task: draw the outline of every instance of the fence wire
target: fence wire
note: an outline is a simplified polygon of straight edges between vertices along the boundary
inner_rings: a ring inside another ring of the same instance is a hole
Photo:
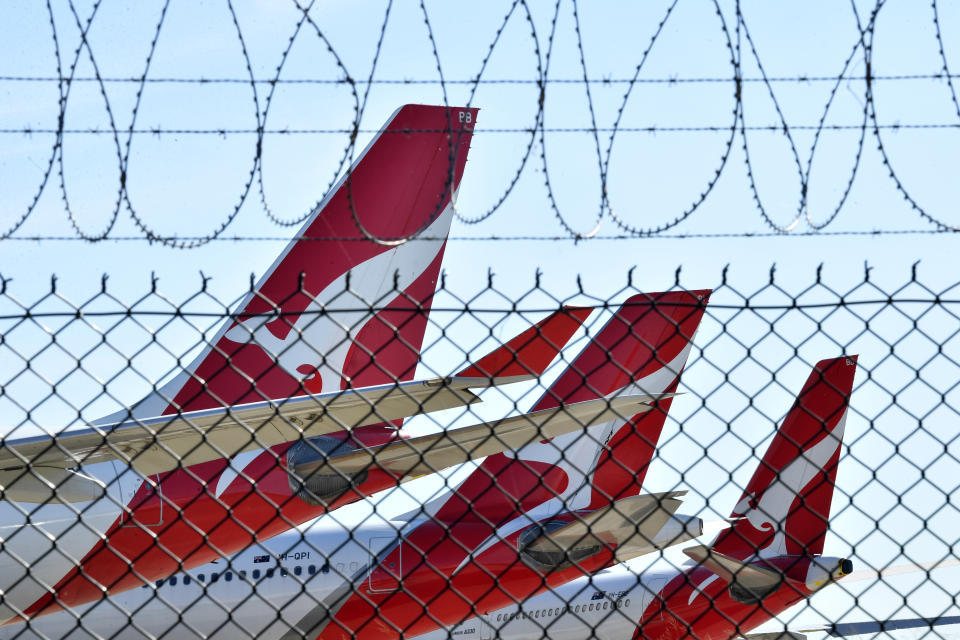
[[[0,637],[505,638],[768,638],[910,629],[939,634],[956,621],[957,533],[960,284],[934,291],[916,276],[888,291],[869,281],[839,292],[818,274],[805,288],[776,282],[748,292],[724,278],[719,287],[651,293],[632,287],[585,307],[536,286],[519,300],[492,290],[465,301],[442,287],[422,305],[401,288],[373,301],[360,296],[357,281],[318,297],[301,285],[285,300],[266,300],[262,311],[219,301],[205,291],[175,302],[154,288],[134,301],[122,300],[104,284],[99,294],[79,302],[57,288],[34,298],[6,283],[0,297],[0,410],[5,426],[0,462],[2,528]],[[298,312],[288,311],[298,297],[308,298]]]
[[[310,213],[308,200],[291,202],[277,184],[300,163],[317,168],[309,186],[317,192],[316,174],[330,185],[357,154],[357,138],[378,131],[364,114],[380,112],[378,91],[393,87],[429,90],[432,101],[490,108],[476,133],[500,171],[484,187],[489,203],[456,212],[462,223],[479,223],[494,217],[517,190],[554,214],[551,236],[582,239],[598,236],[645,237],[674,231],[704,207],[720,178],[742,168],[749,187],[733,209],[754,207],[758,219],[723,233],[862,232],[863,228],[836,228],[859,174],[872,181],[888,180],[920,225],[910,232],[957,232],[949,212],[949,177],[931,180],[913,167],[938,164],[932,149],[960,126],[955,73],[950,63],[953,10],[940,1],[903,8],[884,1],[828,6],[817,27],[829,31],[829,55],[810,45],[799,58],[815,59],[822,73],[777,74],[781,53],[769,44],[784,27],[752,6],[711,1],[690,10],[681,2],[665,2],[658,16],[645,9],[636,28],[611,56],[610,26],[598,33],[594,24],[638,20],[560,0],[550,7],[508,1],[486,34],[467,29],[444,7],[389,2],[360,10],[377,32],[361,48],[341,35],[362,30],[314,4],[295,2],[266,16],[257,6],[228,1],[220,13],[161,4],[141,8],[133,25],[109,6],[48,3],[31,9],[29,56],[17,65],[21,34],[10,34],[11,60],[0,73],[11,108],[0,122],[0,136],[13,148],[0,238],[144,239],[174,246],[197,246],[225,236],[247,201],[277,227],[296,225]],[[191,177],[199,173],[230,197],[205,207],[204,223],[173,230],[163,226],[170,207],[156,212],[150,182],[170,174],[172,157],[202,156],[178,181],[189,188],[183,209],[203,190]],[[690,177],[674,187],[677,196],[655,204],[655,218],[631,208],[644,186],[633,175],[639,147],[649,154],[650,183],[657,184],[657,165],[673,165],[676,147],[710,157],[684,166]],[[675,47],[676,32],[701,41],[707,57],[688,74],[660,62],[657,55],[688,55]],[[217,34],[220,49],[197,56],[211,59],[210,74],[198,73],[199,61],[170,64],[168,47],[196,48],[206,30]],[[571,155],[589,159],[574,164],[594,194],[585,202],[570,199],[560,178]],[[28,221],[45,206],[61,210],[70,224],[61,233]],[[885,40],[875,37],[885,20],[926,25]],[[529,174],[546,189],[533,197],[517,184]],[[895,223],[869,221],[873,234],[903,232]],[[648,112],[647,101],[674,105],[665,113]],[[419,76],[397,66],[397,51]],[[449,34],[461,34],[466,42],[452,47]],[[721,108],[694,112],[691,103]],[[920,97],[907,109],[904,95]],[[663,86],[673,94],[648,93]],[[261,237],[245,230],[232,236]],[[705,92],[678,95],[693,87]],[[308,76],[317,67],[326,76]],[[505,236],[499,229],[483,237]]]

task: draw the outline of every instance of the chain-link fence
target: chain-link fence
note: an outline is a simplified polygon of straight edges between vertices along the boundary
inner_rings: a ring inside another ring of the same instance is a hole
[[[957,392],[960,319],[954,288],[932,291],[916,276],[891,291],[865,281],[839,292],[818,275],[805,286],[769,285],[745,292],[728,280],[653,294],[629,286],[606,301],[559,300],[537,286],[517,300],[491,291],[464,301],[442,286],[423,303],[399,288],[365,301],[355,280],[318,294],[302,285],[258,312],[256,287],[239,307],[203,293],[173,301],[155,287],[134,301],[122,300],[105,283],[99,294],[79,302],[55,287],[41,296],[6,285],[0,298],[3,522],[3,637],[236,637],[717,638],[778,631],[850,633],[848,622],[924,626],[955,611],[958,514]]]

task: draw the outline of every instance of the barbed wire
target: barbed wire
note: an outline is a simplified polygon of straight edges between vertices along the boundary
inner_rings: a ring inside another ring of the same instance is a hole
[[[959,232],[952,229],[881,229],[792,232],[789,237],[862,237],[908,235],[952,235]],[[409,242],[430,242],[444,239],[451,242],[552,242],[577,241],[567,235],[450,236],[445,238],[423,235],[409,239]],[[668,233],[643,236],[647,239],[673,240],[686,239],[782,238],[784,234],[777,232],[745,232]],[[292,240],[312,242],[328,241],[349,242],[365,242],[366,239],[327,236],[311,237],[298,235],[292,236],[258,236],[222,235],[209,241],[214,242],[288,242]],[[38,235],[34,236],[13,236],[7,241],[38,242],[48,241],[57,242],[69,242],[83,239],[75,236]],[[619,241],[637,238],[632,234],[598,234],[589,239],[597,241]],[[112,236],[102,240],[106,242],[144,242],[143,236]],[[206,237],[185,235],[178,238],[187,242],[202,240]],[[401,239],[386,236],[387,241]]]
[[[83,83],[102,82],[106,84],[119,83],[172,84],[251,84],[250,79],[223,77],[176,77],[156,78],[112,77],[75,77],[0,75],[0,82],[49,83]],[[731,77],[694,77],[672,76],[655,78],[620,78],[616,77],[590,78],[546,78],[540,79],[510,78],[497,78],[483,79],[482,84],[490,85],[505,84],[527,85],[554,84],[687,84],[730,83]],[[909,74],[872,74],[868,75],[852,75],[830,76],[803,75],[760,77],[743,77],[738,80],[741,84],[760,83],[805,83],[835,82],[839,79],[850,82],[869,82],[960,79],[960,74],[944,73]],[[254,78],[252,82],[256,84],[282,85],[287,84],[353,85],[362,86],[389,85],[440,85],[440,80],[421,78],[386,79],[368,79],[282,78]],[[476,79],[444,79],[444,85],[476,85]]]
[[[708,201],[718,180],[731,171],[728,161],[735,149],[742,153],[750,195],[759,218],[775,235],[808,236],[797,227],[802,223],[817,232],[835,223],[862,168],[867,137],[872,135],[888,178],[918,219],[936,231],[958,231],[958,227],[934,212],[913,193],[894,163],[885,136],[902,131],[952,131],[960,128],[960,108],[953,82],[959,77],[949,66],[937,0],[928,6],[941,67],[926,73],[879,73],[873,66],[876,23],[887,2],[878,0],[864,16],[851,4],[855,24],[849,52],[836,74],[768,74],[764,62],[767,52],[762,51],[738,2],[725,9],[718,1],[711,4],[721,45],[727,48],[729,75],[665,75],[641,77],[646,61],[659,44],[678,4],[670,2],[641,52],[632,77],[588,67],[588,49],[580,29],[577,0],[559,0],[553,5],[547,34],[537,32],[535,16],[525,0],[513,0],[493,36],[475,77],[449,77],[426,5],[419,4],[437,77],[377,77],[382,48],[393,23],[392,3],[387,3],[369,69],[358,75],[313,16],[313,3],[293,3],[298,15],[273,74],[268,77],[246,43],[248,28],[232,2],[227,3],[230,27],[236,39],[246,76],[150,76],[155,52],[166,25],[168,3],[163,4],[152,33],[142,73],[135,75],[102,73],[90,34],[102,3],[96,1],[84,17],[72,2],[67,7],[80,42],[68,52],[51,3],[46,3],[56,74],[0,74],[0,85],[40,84],[56,87],[59,101],[55,126],[0,126],[0,136],[54,136],[34,197],[20,212],[10,211],[0,239],[65,239],[62,234],[16,236],[35,211],[56,167],[62,205],[77,240],[93,242],[132,236],[110,237],[123,210],[147,241],[182,248],[197,247],[222,237],[245,205],[256,182],[262,212],[271,223],[283,228],[299,224],[315,209],[315,204],[294,213],[280,213],[264,182],[264,142],[274,137],[346,136],[345,143],[325,181],[329,190],[357,153],[357,137],[378,131],[362,125],[372,86],[438,86],[448,104],[447,86],[469,87],[468,107],[474,104],[480,87],[518,85],[538,89],[529,121],[520,126],[480,126],[474,134],[529,137],[518,149],[515,167],[502,185],[491,185],[492,206],[476,216],[454,211],[460,222],[474,225],[493,218],[515,190],[530,165],[543,174],[546,201],[562,234],[544,234],[542,238],[613,239],[649,237],[767,237],[755,230],[713,233],[664,234],[690,218]],[[128,185],[142,158],[135,142],[146,136],[161,139],[170,136],[249,137],[250,159],[229,209],[209,216],[219,220],[209,232],[174,235],[161,231],[134,201]],[[610,179],[618,154],[636,144],[635,134],[722,134],[726,137],[714,166],[687,205],[675,212],[662,212],[664,222],[638,224],[638,213],[624,208]],[[253,110],[252,126],[137,126],[145,89],[157,85],[233,85],[249,87]],[[64,145],[66,136],[104,137],[112,142],[118,178],[111,210],[100,230],[90,230],[78,218],[64,164]],[[635,86],[717,85],[730,87],[729,123],[636,124],[625,120],[625,114],[635,102]],[[562,205],[549,166],[563,145],[546,140],[548,134],[589,136],[595,157],[596,214],[586,229],[577,229],[569,207]],[[348,120],[329,127],[269,126],[277,87],[301,85],[345,87],[353,106]],[[946,83],[958,121],[881,121],[875,88],[880,83]],[[794,213],[784,222],[778,222],[762,197],[750,133],[774,133],[783,137],[798,188]],[[821,163],[824,132],[860,132],[846,179],[835,204],[818,217],[810,211],[809,196],[815,159]],[[523,38],[530,44],[528,77],[488,77],[492,56],[505,47],[503,34],[515,21],[528,24]],[[813,84],[833,84],[818,118],[804,121],[784,108],[776,87]],[[336,77],[287,76],[287,64],[296,42],[314,37],[329,57]],[[546,119],[558,111],[550,100],[550,87],[582,87],[591,126],[557,126]],[[97,126],[69,126],[68,121],[75,108],[70,88],[78,84],[96,85],[107,121]],[[551,63],[561,24],[572,17],[578,73]],[[605,86],[625,88],[611,126],[605,126],[598,115],[596,88]],[[841,87],[861,103],[863,118],[855,122],[830,121]],[[128,121],[123,122],[106,85],[131,85],[137,89]],[[748,85],[762,85],[776,121],[758,111],[742,90]],[[842,235],[879,235],[927,232],[922,230],[873,229],[837,232]],[[808,154],[801,154],[795,133],[813,133]],[[619,233],[600,233],[608,217]],[[490,233],[486,241],[508,240],[507,234]],[[82,63],[93,71],[77,73]]]

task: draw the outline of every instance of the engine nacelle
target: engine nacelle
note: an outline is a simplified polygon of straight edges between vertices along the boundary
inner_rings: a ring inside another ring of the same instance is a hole
[[[364,470],[354,474],[347,474],[317,470],[330,458],[351,452],[355,449],[349,441],[325,435],[321,435],[301,440],[289,448],[286,454],[286,464],[291,491],[305,502],[313,506],[327,506],[353,488],[363,483],[368,478],[368,471]]]

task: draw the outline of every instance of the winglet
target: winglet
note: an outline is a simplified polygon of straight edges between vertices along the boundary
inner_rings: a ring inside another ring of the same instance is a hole
[[[518,335],[502,346],[486,355],[474,364],[459,372],[456,376],[465,377],[499,377],[528,374],[541,375],[591,313],[594,308],[565,306]]]

